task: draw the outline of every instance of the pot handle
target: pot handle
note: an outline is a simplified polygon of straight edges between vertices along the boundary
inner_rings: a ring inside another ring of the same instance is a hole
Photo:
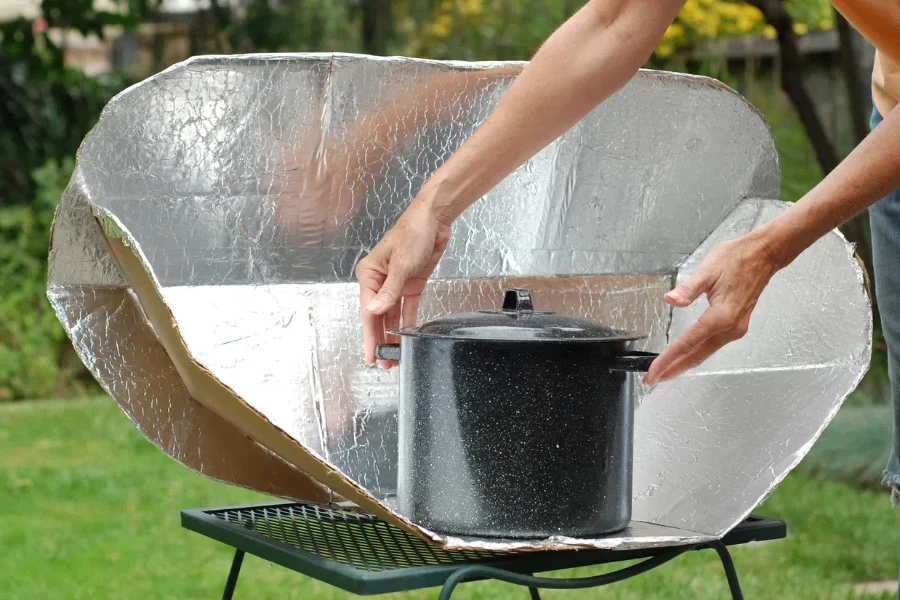
[[[611,358],[610,371],[644,372],[648,371],[652,362],[660,355],[656,353],[632,351]]]
[[[401,355],[400,348],[400,344],[381,344],[376,347],[376,358],[380,360],[393,361],[399,361]]]
[[[533,312],[533,307],[532,298],[529,290],[516,288],[518,289],[510,289],[505,292],[502,308],[504,312]]]

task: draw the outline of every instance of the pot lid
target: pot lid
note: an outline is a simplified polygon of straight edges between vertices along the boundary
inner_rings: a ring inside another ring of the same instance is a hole
[[[598,341],[611,342],[641,339],[644,335],[632,332],[618,330],[602,323],[554,312],[534,310],[530,292],[526,289],[510,289],[505,292],[502,308],[440,317],[418,326],[397,332],[401,335],[511,341],[518,340],[579,341]]]

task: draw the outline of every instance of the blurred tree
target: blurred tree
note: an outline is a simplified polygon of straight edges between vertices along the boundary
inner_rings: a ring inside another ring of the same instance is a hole
[[[584,2],[567,0],[406,0],[394,4],[398,23],[398,49],[402,54],[440,59],[481,60],[528,60],[544,41]]]
[[[808,135],[822,170],[827,173],[834,169],[839,161],[836,151],[826,132],[825,128],[816,111],[814,102],[804,82],[804,63],[797,42],[797,28],[786,8],[785,4],[780,0],[748,0],[761,11],[770,25],[775,29],[779,46],[781,66],[781,86],[795,108]]]
[[[369,54],[383,56],[387,54],[388,44],[392,36],[393,20],[390,0],[362,0],[359,6],[362,17],[362,43],[364,51]]]
[[[0,206],[28,202],[34,197],[35,187],[30,174],[49,160],[73,155],[81,140],[93,124],[103,106],[110,96],[125,85],[121,77],[92,78],[65,66],[65,49],[53,41],[51,30],[74,30],[83,35],[96,35],[102,39],[106,26],[133,28],[153,9],[157,0],[118,0],[119,12],[95,10],[91,0],[43,0],[41,4],[41,18],[33,22],[22,18],[0,24],[0,185],[5,193],[0,199]]]
[[[217,53],[332,51],[354,52],[359,51],[375,55],[386,55],[394,37],[394,13],[391,0],[247,0],[237,9],[219,0],[211,0],[209,9],[195,12],[193,24],[191,54]]]
[[[760,9],[770,25],[776,30],[780,53],[781,65],[781,87],[793,105],[804,127],[823,173],[827,175],[839,164],[840,160],[834,144],[828,135],[816,109],[815,104],[804,82],[804,62],[798,48],[797,37],[797,28],[789,13],[786,2],[779,0],[748,0]],[[871,254],[867,215],[863,212],[840,228],[848,240],[856,245],[857,252],[865,265],[871,281]],[[877,308],[873,301],[876,323],[878,322]],[[851,77],[854,81],[857,77],[855,73]],[[859,130],[856,135],[863,134],[865,133]],[[860,110],[852,105],[852,110]]]
[[[76,391],[88,378],[45,298],[47,245],[53,213],[72,169],[74,153],[109,98],[127,84],[123,76],[90,77],[65,65],[65,48],[55,42],[51,32],[74,31],[103,38],[106,26],[135,27],[152,9],[154,0],[122,0],[116,12],[94,10],[91,0],[42,0],[40,18],[33,22],[23,19],[0,23],[0,187],[4,192],[0,199],[0,306],[0,401]]]
[[[847,91],[855,141],[858,145],[869,133],[869,118],[872,108],[871,98],[867,93],[870,85],[871,69],[862,69],[860,56],[855,47],[860,38],[844,17],[835,11],[836,23],[840,38],[842,70]],[[871,263],[871,234],[867,214],[861,214],[845,225],[842,229],[848,239],[857,245],[857,251],[865,264],[871,280],[873,273]],[[873,293],[871,299],[876,327],[880,327],[880,316],[876,297]]]
[[[865,42],[858,33],[850,25],[844,17],[835,11],[835,20],[840,40],[842,69],[847,89],[853,127],[855,142],[859,143],[869,133],[869,119],[872,109],[872,103],[868,93],[871,79],[871,64],[863,64],[863,57],[857,48],[857,44]]]

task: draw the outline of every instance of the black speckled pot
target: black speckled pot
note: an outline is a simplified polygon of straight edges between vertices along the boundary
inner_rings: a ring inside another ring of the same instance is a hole
[[[629,341],[642,337],[581,319],[533,311],[527,290],[509,290],[503,309],[443,318],[400,332],[402,344],[379,346],[379,357],[400,360],[398,495],[400,513],[424,527],[440,533],[481,537],[542,538],[557,535],[581,537],[602,535],[625,529],[631,517],[633,422],[633,393],[628,371],[646,370],[656,355],[627,351]]]

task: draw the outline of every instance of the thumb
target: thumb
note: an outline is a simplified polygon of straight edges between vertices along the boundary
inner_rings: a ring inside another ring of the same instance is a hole
[[[678,307],[685,307],[691,304],[704,293],[707,292],[711,284],[711,278],[707,270],[698,270],[687,280],[672,290],[665,294],[664,298],[668,303]]]
[[[396,305],[401,296],[403,288],[408,278],[407,270],[394,265],[389,271],[384,283],[374,298],[367,304],[366,309],[375,314],[383,314]]]

